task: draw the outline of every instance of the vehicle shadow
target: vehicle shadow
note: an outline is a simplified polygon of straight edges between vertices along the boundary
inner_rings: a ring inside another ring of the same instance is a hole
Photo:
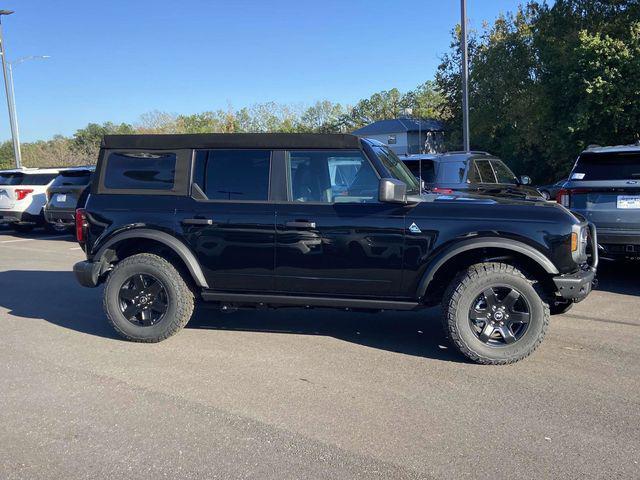
[[[27,233],[19,233],[8,227],[1,226],[0,229],[0,241],[7,239],[8,240],[15,238],[16,239],[32,239],[37,240],[46,237],[47,241],[63,241],[76,242],[73,232],[68,232],[60,233],[52,232],[39,228]]]
[[[383,312],[375,314],[358,312],[335,311],[326,309],[239,310],[232,313],[223,313],[212,304],[202,304],[197,307],[193,317],[187,328],[207,330],[227,330],[290,334],[321,335],[373,348],[405,354],[448,361],[465,362],[464,358],[451,348],[444,337],[438,319],[438,312],[432,309],[419,312]],[[113,339],[119,338],[108,324],[102,309],[102,288],[88,289],[77,285],[72,272],[62,271],[33,271],[12,270],[0,272],[0,307],[7,309],[10,316],[31,319],[44,320],[56,325],[83,333]]]
[[[601,261],[599,265],[597,274],[598,282],[597,290],[620,294],[629,295],[640,296],[640,282],[638,279],[638,271],[640,268],[640,262],[636,261],[627,260],[625,261]]]

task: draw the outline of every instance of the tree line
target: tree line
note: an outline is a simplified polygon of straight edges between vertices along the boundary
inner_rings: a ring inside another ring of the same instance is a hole
[[[551,181],[566,175],[577,154],[589,144],[618,144],[636,142],[640,130],[640,2],[636,0],[556,0],[553,5],[540,1],[529,1],[469,35],[470,81],[470,116],[472,148],[491,152],[506,160],[516,172],[529,174],[537,181]],[[133,124],[91,123],[70,137],[56,136],[52,139],[22,144],[23,163],[28,166],[63,166],[95,163],[102,135],[125,133],[286,132],[346,133],[377,120],[395,118],[410,111],[414,117],[442,119],[447,127],[447,148],[461,149],[460,28],[453,29],[450,50],[444,54],[435,77],[406,93],[394,88],[376,93],[350,106],[325,100],[306,106],[268,102],[238,109],[229,108],[185,115],[156,111],[145,113]],[[14,165],[11,141],[0,144],[0,169]]]

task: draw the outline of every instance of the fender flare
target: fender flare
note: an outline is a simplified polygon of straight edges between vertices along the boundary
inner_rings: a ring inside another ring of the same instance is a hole
[[[143,238],[153,240],[163,244],[169,248],[180,257],[188,269],[197,286],[204,288],[209,288],[206,279],[198,261],[192,252],[189,247],[175,237],[167,233],[161,231],[148,229],[134,229],[116,234],[104,243],[95,254],[93,262],[101,262],[106,252],[116,244],[124,240],[135,238]]]
[[[419,299],[424,296],[437,271],[449,260],[462,253],[472,250],[487,248],[499,248],[512,251],[526,256],[535,262],[550,275],[556,275],[560,273],[551,260],[538,250],[522,242],[515,240],[503,238],[475,238],[458,242],[440,253],[431,261],[423,275],[418,287],[417,295]]]

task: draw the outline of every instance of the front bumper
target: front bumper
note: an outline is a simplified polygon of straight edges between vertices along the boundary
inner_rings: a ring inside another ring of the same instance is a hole
[[[87,261],[82,261],[75,264],[74,265],[73,269],[76,279],[81,286],[92,288],[97,287],[100,282],[100,276],[102,272],[103,264]]]
[[[591,252],[591,260],[589,265],[585,265],[582,269],[574,273],[561,275],[552,278],[556,288],[557,294],[564,299],[575,302],[579,302],[585,299],[591,291],[596,280],[596,273],[599,262],[598,239],[598,233],[594,224],[588,223],[589,233],[589,245]]]

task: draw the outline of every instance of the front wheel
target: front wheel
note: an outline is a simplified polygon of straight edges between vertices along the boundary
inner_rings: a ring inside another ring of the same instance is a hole
[[[175,334],[185,326],[191,317],[194,309],[194,296],[191,290],[177,269],[168,261],[154,254],[142,253],[127,258],[118,263],[108,277],[105,286],[103,301],[104,309],[111,324],[119,335],[131,341],[144,342],[159,342]]]
[[[550,313],[548,304],[544,302],[534,285],[521,271],[511,265],[499,263],[480,263],[472,266],[457,275],[446,292],[443,305],[444,312],[443,319],[446,333],[460,352],[472,361],[483,364],[508,364],[516,362],[530,355],[543,340],[548,326]]]

